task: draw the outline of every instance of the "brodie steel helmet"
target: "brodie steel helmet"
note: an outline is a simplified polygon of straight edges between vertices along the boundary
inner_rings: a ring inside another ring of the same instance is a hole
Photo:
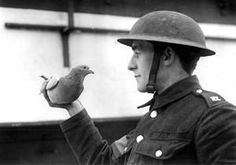
[[[132,46],[133,40],[143,40],[165,44],[169,44],[181,46],[187,48],[192,51],[196,53],[197,56],[208,56],[213,55],[216,53],[206,47],[205,38],[203,33],[199,25],[191,18],[181,13],[176,12],[172,11],[154,11],[143,16],[135,23],[127,36],[122,38],[118,39],[118,42],[128,46]],[[152,64],[149,76],[149,81],[147,85],[147,91],[153,94],[156,90],[155,88],[156,76],[159,68],[160,60],[160,56],[157,51],[155,54]]]
[[[199,25],[190,17],[180,13],[171,11],[156,11],[145,15],[142,17],[135,23],[127,36],[122,38],[118,39],[119,42],[128,46],[131,46],[133,40],[141,40],[154,41],[164,43],[175,44],[184,46],[191,47],[196,50],[198,50],[198,56],[206,56],[213,55],[216,53],[206,47],[205,38],[203,33]]]

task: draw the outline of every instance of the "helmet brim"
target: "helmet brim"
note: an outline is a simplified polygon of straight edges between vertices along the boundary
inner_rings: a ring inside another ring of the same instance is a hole
[[[178,39],[159,37],[160,38],[155,37],[145,36],[131,36],[127,37],[124,37],[117,39],[118,42],[127,46],[131,47],[134,40],[143,40],[152,42],[154,42],[152,41],[164,44],[163,43],[176,45],[186,47],[193,50],[193,52],[197,52],[196,56],[197,55],[202,56],[209,56],[217,54],[212,50],[205,47],[202,47],[202,45],[196,45],[196,43],[194,42],[187,41]]]

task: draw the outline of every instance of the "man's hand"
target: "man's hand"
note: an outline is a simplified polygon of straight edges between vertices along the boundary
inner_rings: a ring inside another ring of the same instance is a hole
[[[42,93],[43,95],[50,107],[63,108],[68,109],[71,105],[71,103],[65,104],[61,104],[53,103],[51,102],[49,97],[47,93],[47,89],[49,88],[53,88],[53,84],[56,85],[58,81],[58,80],[53,77],[49,78],[49,79],[46,77],[42,75],[41,77],[45,79],[45,80],[42,85],[40,90],[40,94]]]
[[[47,91],[47,86],[52,86],[52,84],[58,84],[55,82],[56,80],[55,78],[51,78],[49,79],[44,76],[40,76],[45,79],[45,80],[42,85],[40,91],[43,95],[50,107],[63,108],[67,110],[71,117],[72,116],[73,116],[77,114],[83,110],[84,110],[84,108],[82,104],[81,104],[79,100],[77,100],[71,103],[65,104],[56,104],[51,102],[48,96]]]

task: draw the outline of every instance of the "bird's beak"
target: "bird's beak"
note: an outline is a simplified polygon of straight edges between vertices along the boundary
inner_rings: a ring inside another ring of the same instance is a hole
[[[88,74],[94,74],[94,72],[92,70],[88,70]]]

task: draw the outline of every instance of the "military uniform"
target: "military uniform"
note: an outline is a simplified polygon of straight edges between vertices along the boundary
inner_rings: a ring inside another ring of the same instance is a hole
[[[62,123],[61,127],[64,134],[78,161],[82,164],[149,164],[147,165],[157,164],[236,164],[236,107],[226,101],[219,95],[215,93],[203,90],[200,85],[196,76],[192,76],[174,84],[159,95],[155,95],[154,98],[145,105],[150,105],[150,110],[142,118],[135,129],[120,139],[109,145],[102,137],[85,110]]]

